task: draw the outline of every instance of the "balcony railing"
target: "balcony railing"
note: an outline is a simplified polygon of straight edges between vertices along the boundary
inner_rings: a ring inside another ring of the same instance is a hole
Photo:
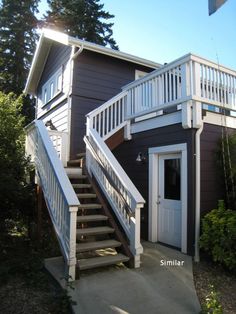
[[[173,105],[177,105],[185,102],[191,99],[194,100],[228,109],[236,110],[236,72],[227,68],[191,54],[185,56],[156,70],[142,78],[127,85],[122,90],[127,93],[127,113],[125,118],[128,119],[135,117]]]

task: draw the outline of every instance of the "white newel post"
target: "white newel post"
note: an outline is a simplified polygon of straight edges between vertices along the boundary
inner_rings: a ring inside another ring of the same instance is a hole
[[[140,208],[138,207],[136,207],[135,212],[135,217],[131,217],[130,220],[130,249],[131,251],[134,256],[134,266],[135,268],[139,268],[140,266],[140,254],[144,253],[143,252],[143,248],[140,242]]]
[[[68,166],[67,165],[68,151],[68,133],[62,133],[61,138],[61,160],[64,167]]]
[[[193,71],[192,75],[193,83],[193,94],[196,96],[201,97],[201,67],[199,63],[195,61],[194,63],[193,61]]]
[[[131,114],[132,116],[133,111],[132,113],[132,90],[130,90],[132,89],[128,90],[128,93],[126,98],[125,113],[125,119],[127,119]]]
[[[190,74],[189,63],[185,62],[187,63],[182,64],[181,67],[181,97],[184,98],[185,98],[190,95]]]
[[[131,135],[131,123],[129,119],[128,121],[127,119],[126,124],[124,128],[124,136],[125,140],[131,140],[132,136]]]
[[[75,280],[76,268],[76,262],[77,264],[76,255],[76,235],[77,215],[78,207],[76,206],[70,206],[69,209],[70,217],[69,239],[69,250],[68,269],[68,281],[73,281]]]
[[[126,121],[126,125],[124,127],[124,136],[125,140],[131,140],[131,123],[129,117],[132,113],[131,104],[131,91],[130,89],[125,99],[124,114],[124,118]]]
[[[90,117],[87,116],[86,121],[86,136],[89,136],[89,130],[92,129],[92,123],[93,117],[92,116]]]

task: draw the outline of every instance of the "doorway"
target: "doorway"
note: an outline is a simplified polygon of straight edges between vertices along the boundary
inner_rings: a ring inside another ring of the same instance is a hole
[[[185,253],[187,252],[187,144],[182,144],[173,145],[151,148],[149,150],[149,240],[153,242],[159,242],[179,248]]]

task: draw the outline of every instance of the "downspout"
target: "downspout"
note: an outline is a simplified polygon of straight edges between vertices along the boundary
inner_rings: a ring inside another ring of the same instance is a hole
[[[199,248],[200,226],[200,169],[200,163],[201,159],[200,148],[200,136],[203,130],[203,121],[201,125],[196,132],[195,137],[195,155],[196,161],[195,168],[196,172],[195,201],[195,253],[194,258],[195,262],[199,262],[200,261]]]
[[[73,77],[73,70],[74,68],[73,63],[76,58],[81,54],[84,48],[84,45],[82,44],[79,49],[75,52],[75,46],[72,47],[72,54],[69,60],[70,68],[69,86],[67,95],[68,111],[68,142],[67,149],[68,147],[67,156],[67,160],[69,160],[70,153],[70,149],[71,127],[71,104],[70,97],[72,93]]]

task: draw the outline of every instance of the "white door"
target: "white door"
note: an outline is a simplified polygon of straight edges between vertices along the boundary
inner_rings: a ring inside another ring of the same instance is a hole
[[[166,155],[159,155],[159,164],[158,193],[158,198],[157,202],[158,206],[158,241],[162,242],[175,247],[181,248],[181,219],[182,215],[181,210],[182,206],[181,201],[181,154],[168,154]]]

